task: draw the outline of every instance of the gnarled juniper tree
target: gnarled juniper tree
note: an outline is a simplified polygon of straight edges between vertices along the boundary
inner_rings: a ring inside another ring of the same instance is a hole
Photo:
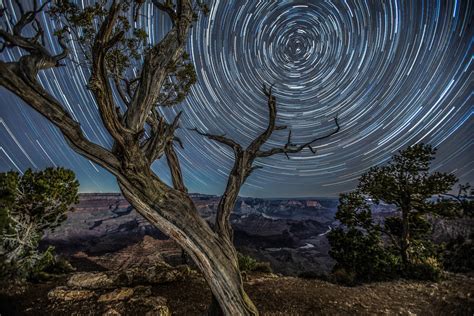
[[[77,195],[79,184],[72,171],[61,168],[48,168],[41,171],[35,172],[29,169],[22,175],[15,172],[0,173],[0,274],[4,277],[20,279],[34,277],[36,273],[41,273],[42,267],[52,263],[50,259],[53,259],[52,248],[48,248],[45,252],[38,251],[38,245],[45,231],[54,229],[66,218],[66,214],[72,204],[77,202]]]
[[[239,191],[248,176],[257,168],[254,164],[255,159],[278,154],[296,153],[308,148],[314,152],[312,145],[314,141],[328,137],[340,129],[336,121],[336,131],[301,145],[292,144],[290,132],[287,145],[262,151],[262,146],[275,131],[287,128],[276,124],[276,99],[270,89],[263,89],[268,99],[269,119],[267,128],[246,148],[225,136],[199,133],[231,148],[234,152],[235,160],[224,195],[220,201],[214,230],[200,216],[187,191],[174,145],[182,143],[174,135],[179,123],[179,113],[171,123],[166,121],[156,108],[172,106],[185,98],[196,78],[185,48],[188,33],[198,10],[208,10],[200,1],[184,0],[147,1],[157,9],[165,13],[173,25],[157,44],[148,45],[145,30],[135,28],[134,19],[140,16],[140,11],[145,1],[100,1],[95,5],[81,8],[65,0],[59,0],[50,4],[46,1],[41,6],[34,2],[27,10],[17,1],[17,15],[3,11],[4,28],[0,29],[1,49],[18,48],[23,52],[21,58],[11,62],[0,61],[0,84],[15,94],[54,124],[76,152],[98,164],[114,175],[124,196],[138,212],[159,229],[177,242],[191,257],[201,270],[224,314],[229,315],[257,315],[258,311],[243,289],[236,252],[233,245],[229,219]],[[37,76],[40,71],[60,67],[69,54],[67,39],[76,41],[84,56],[75,62],[88,69],[87,87],[95,99],[103,125],[113,140],[113,148],[106,148],[90,141],[85,136],[80,125],[59,101],[38,82]],[[36,17],[46,6],[59,27],[55,34],[62,51],[56,54],[47,48],[43,29]],[[152,171],[151,166],[154,161],[166,157],[172,176],[173,186],[169,186]],[[119,100],[114,99],[114,94],[119,96]]]

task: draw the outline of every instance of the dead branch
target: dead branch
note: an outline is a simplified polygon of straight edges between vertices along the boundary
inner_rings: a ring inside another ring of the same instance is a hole
[[[242,146],[233,140],[225,136],[225,134],[221,135],[216,135],[199,131],[197,128],[192,128],[191,131],[196,131],[199,135],[204,136],[211,140],[216,141],[229,147],[235,151],[233,152],[238,152],[242,151]]]

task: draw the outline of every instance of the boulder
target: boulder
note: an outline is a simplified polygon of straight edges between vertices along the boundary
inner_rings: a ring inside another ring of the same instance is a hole
[[[161,297],[150,297],[144,304],[149,307],[150,307],[150,310],[144,315],[147,316],[169,316],[172,314],[171,313],[167,305],[167,302],[165,298]]]
[[[122,314],[114,308],[111,308],[107,310],[101,315],[104,316],[121,316]]]
[[[106,293],[102,295],[98,298],[98,302],[104,302],[121,301],[129,299],[134,293],[134,289],[130,288],[120,288],[110,292]]]
[[[66,287],[57,287],[49,292],[48,294],[48,298],[52,300],[69,301],[76,301],[85,300],[93,297],[95,294],[94,292],[87,290],[80,290],[70,289]]]
[[[122,271],[118,276],[117,282],[122,285],[126,285],[128,286],[140,284],[159,284],[172,282],[185,279],[190,275],[191,271],[187,266],[172,267],[166,264],[159,264],[152,267],[146,269],[140,268],[133,268]]]
[[[81,273],[76,273],[72,275],[69,279],[67,284],[69,287],[85,289],[98,289],[111,288],[115,287],[116,279],[113,274],[102,272],[79,272]]]
[[[123,287],[127,287],[144,284],[159,284],[172,282],[186,279],[193,272],[186,266],[172,267],[165,264],[160,264],[146,269],[140,268],[132,268],[118,272],[113,271],[99,272],[82,272],[73,274],[68,280],[67,285],[72,288],[93,290],[100,289],[110,289]]]

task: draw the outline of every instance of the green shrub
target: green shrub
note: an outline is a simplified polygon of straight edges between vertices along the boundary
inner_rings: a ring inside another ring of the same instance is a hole
[[[240,271],[252,271],[252,270],[255,266],[257,262],[254,258],[250,257],[250,256],[239,253],[238,254],[238,263]]]
[[[44,253],[38,250],[39,243],[46,230],[52,230],[61,224],[66,218],[66,213],[72,204],[77,202],[78,183],[73,172],[62,168],[49,168],[36,172],[29,169],[21,176],[16,172],[0,173],[0,277],[11,279],[37,279],[41,272],[51,268],[58,262],[54,254],[54,249],[50,247]]]
[[[408,268],[404,270],[402,276],[411,279],[429,281],[437,281],[441,278],[442,270],[437,260],[433,258],[422,263],[410,264]]]
[[[336,218],[345,226],[334,229],[326,235],[331,246],[329,253],[332,258],[337,262],[332,272],[337,272],[343,276],[335,276],[335,280],[340,280],[345,284],[352,284],[358,282],[367,282],[385,280],[393,278],[398,268],[398,263],[396,259],[389,250],[385,248],[378,225],[374,224],[370,208],[363,196],[356,192],[341,195]]]
[[[238,262],[239,268],[241,272],[249,272],[247,271],[257,272],[272,273],[272,270],[270,264],[266,262],[259,262],[255,259],[247,255],[242,254],[238,252]]]
[[[443,254],[443,264],[446,270],[454,272],[461,272],[465,273],[474,271],[474,234],[470,234],[472,235],[467,239],[461,236],[459,236],[455,239],[446,244],[445,251]]]
[[[353,286],[357,284],[358,282],[356,273],[352,271],[347,271],[346,269],[342,268],[338,268],[334,269],[331,275],[331,277],[332,281],[336,283],[341,284],[348,286]]]
[[[257,262],[252,271],[257,272],[268,273],[272,273],[273,271],[271,267],[269,262]]]

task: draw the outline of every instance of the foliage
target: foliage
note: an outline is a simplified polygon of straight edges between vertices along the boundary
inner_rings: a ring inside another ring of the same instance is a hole
[[[447,243],[445,251],[443,255],[443,264],[446,270],[456,272],[470,272],[474,271],[474,233],[470,233],[472,234],[467,238],[462,237],[464,236],[459,236],[455,239]]]
[[[451,208],[455,210],[457,216],[461,217],[463,216],[470,217],[470,218],[474,217],[474,190],[469,183],[463,184],[458,184],[458,192],[456,195],[447,193],[439,195],[439,202],[451,206]]]
[[[65,218],[70,205],[77,202],[78,183],[73,172],[62,168],[49,168],[36,172],[29,169],[21,176],[16,172],[0,173],[0,216],[1,220],[0,249],[0,273],[2,277],[31,278],[39,272],[55,264],[56,260],[53,253],[53,249],[49,248],[43,252],[39,252],[37,248],[40,240],[46,230],[56,228]]]
[[[357,282],[362,282],[382,280],[392,278],[397,268],[397,261],[395,257],[385,250],[381,236],[381,232],[378,225],[374,224],[370,208],[362,195],[358,191],[340,195],[338,210],[336,214],[336,219],[340,221],[345,227],[338,227],[329,232],[328,237],[331,247],[329,254],[337,262],[334,268],[334,276],[337,281],[346,284],[351,285]]]
[[[265,262],[260,262],[253,258],[247,255],[241,254],[243,253],[238,253],[238,262],[239,268],[241,272],[249,272],[247,271],[258,272],[271,273],[272,271],[271,267],[270,267],[269,263]]]
[[[340,274],[352,276],[353,282],[378,280],[399,276],[420,279],[438,279],[441,269],[439,258],[440,249],[430,241],[431,226],[426,216],[449,216],[455,214],[457,209],[453,203],[432,199],[434,195],[446,194],[457,180],[455,175],[437,172],[430,173],[430,166],[436,151],[430,145],[418,144],[399,151],[386,166],[372,168],[359,179],[359,184],[356,191],[346,194],[341,194],[336,218],[341,222],[342,226],[331,231],[328,238],[332,248],[329,254],[337,261],[334,271],[341,270]],[[398,214],[378,222],[374,221],[368,201],[378,204],[383,203],[396,206]],[[350,281],[351,277],[345,277],[346,281]]]
[[[145,28],[138,27],[137,19],[142,3],[135,3],[131,1],[123,1],[118,7],[117,20],[112,30],[112,42],[105,52],[105,63],[107,74],[115,83],[115,87],[124,102],[128,104],[133,98],[139,83],[139,78],[134,76],[140,67],[143,58],[149,50],[156,49],[151,46],[151,39]],[[56,30],[55,35],[64,37],[68,35],[80,49],[79,51],[82,55],[74,62],[79,65],[89,66],[93,63],[94,55],[98,50],[94,45],[101,31],[98,27],[107,19],[110,10],[107,0],[101,0],[92,5],[81,8],[71,0],[59,0],[50,7],[49,14],[60,27]],[[184,51],[178,59],[168,67],[168,74],[161,87],[160,93],[156,105],[168,107],[181,103],[189,93],[192,86],[197,80],[194,65],[191,61],[188,53]],[[209,10],[206,4],[198,2],[196,8],[206,14]],[[175,9],[171,2],[165,2],[163,10],[170,12]],[[89,88],[93,88],[94,82],[89,82]],[[177,19],[171,15],[172,19]]]

